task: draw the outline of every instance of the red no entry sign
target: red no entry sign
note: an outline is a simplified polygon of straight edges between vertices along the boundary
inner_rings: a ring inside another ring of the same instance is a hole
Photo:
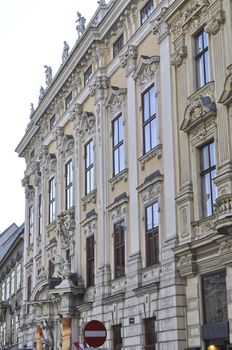
[[[85,325],[84,330],[84,338],[87,344],[92,347],[99,347],[103,345],[106,339],[107,335],[106,329],[104,325],[104,324],[99,321],[95,320],[92,320]]]

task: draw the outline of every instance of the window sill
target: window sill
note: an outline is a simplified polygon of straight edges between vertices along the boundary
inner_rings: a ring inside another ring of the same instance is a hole
[[[124,275],[125,276],[118,277],[111,281],[111,286],[112,294],[117,294],[123,292],[125,292],[126,288],[126,276]]]
[[[158,144],[151,150],[138,159],[141,167],[141,170],[144,170],[145,168],[145,163],[149,161],[151,159],[155,157],[157,157],[157,159],[161,159],[162,155],[162,145],[160,144]]]
[[[128,179],[128,169],[126,169],[128,168],[124,169],[119,173],[110,179],[109,178],[109,182],[111,185],[111,190],[113,191],[115,189],[115,185],[119,182],[123,181],[123,179],[126,183]]]
[[[211,215],[198,221],[196,221],[192,223],[193,233],[193,239],[196,240],[214,233],[215,229],[214,231],[215,222],[216,220],[215,215]]]
[[[148,285],[153,283],[161,281],[160,280],[160,276],[161,268],[160,263],[156,263],[156,264],[146,267],[142,269],[142,286]]]
[[[95,203],[96,203],[97,189],[95,189],[92,191],[84,197],[81,199],[84,212],[85,210],[86,212],[86,208],[87,204],[92,203],[90,202]]]

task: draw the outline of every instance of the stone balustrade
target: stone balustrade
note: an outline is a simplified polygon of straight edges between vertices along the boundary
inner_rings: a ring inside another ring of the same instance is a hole
[[[219,233],[223,234],[227,234],[231,231],[232,233],[232,194],[227,194],[221,196],[216,199],[215,210],[216,217],[217,219],[215,223],[215,227]]]

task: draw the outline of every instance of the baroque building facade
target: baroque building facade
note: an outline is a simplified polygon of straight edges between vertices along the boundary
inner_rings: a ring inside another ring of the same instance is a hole
[[[231,24],[232,2],[228,0],[112,0],[107,4],[101,2],[94,16],[40,98],[37,108],[33,111],[24,136],[16,150],[26,161],[25,176],[22,183],[25,189],[24,294],[25,304],[21,314],[20,347],[70,350],[76,341],[83,342],[83,326],[92,319],[97,319],[105,324],[107,331],[105,347],[113,349],[157,349],[161,350],[208,349],[226,349],[232,340],[230,307],[231,289],[231,243],[228,237],[231,230],[231,142],[230,138],[231,92]]]

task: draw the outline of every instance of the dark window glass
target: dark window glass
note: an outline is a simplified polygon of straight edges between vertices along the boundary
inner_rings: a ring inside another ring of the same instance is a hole
[[[145,208],[146,226],[146,260],[147,266],[149,266],[159,262],[159,230],[158,209],[158,204],[157,202],[150,205]]]
[[[65,166],[65,179],[66,193],[65,204],[66,210],[70,209],[73,205],[73,175],[72,160],[70,160]]]
[[[123,222],[121,222],[114,225],[114,260],[115,274],[115,278],[120,277],[125,275],[125,250],[124,231],[124,227]]]
[[[29,301],[31,297],[32,285],[32,279],[30,275],[27,280],[27,300]],[[27,305],[27,314],[29,311],[29,305]]]
[[[122,49],[124,45],[124,42],[123,33],[115,42],[113,45],[113,58],[117,56],[118,54]]]
[[[195,38],[195,48],[196,54],[195,58],[196,62],[197,84],[197,88],[199,88],[206,84],[210,79],[210,68],[209,63],[208,42],[208,33],[207,33],[203,30],[199,32]]]
[[[14,315],[15,314],[11,315],[11,323],[10,338],[10,344],[14,344],[15,334],[15,320]]]
[[[144,323],[145,341],[145,345],[144,349],[147,350],[155,350],[156,348],[156,344],[157,340],[156,339],[155,322],[155,317],[151,318],[144,319]]]
[[[50,119],[50,130],[52,130],[53,126],[54,128],[56,118],[55,115],[55,113]]]
[[[201,171],[202,193],[203,216],[204,218],[213,214],[213,206],[215,202],[217,194],[216,186],[215,185],[213,181],[216,175],[216,166],[215,155],[214,142],[212,142],[205,145],[205,146],[200,149],[201,157]]]
[[[30,206],[29,209],[29,245],[33,243],[34,226],[34,219],[33,206]]]
[[[68,93],[70,94],[65,98],[65,109],[67,110],[70,106],[72,102],[72,92]]]
[[[122,115],[120,115],[114,120],[112,124],[113,134],[113,173],[114,177],[116,175],[124,169],[124,136],[123,119]]]
[[[121,324],[116,325],[112,326],[113,338],[113,349],[111,350],[118,350],[122,349],[122,345],[121,328]]]
[[[70,264],[71,262],[71,260],[70,249],[67,249],[66,252],[66,259]]]
[[[94,285],[94,275],[95,277],[94,270],[94,236],[92,235],[86,239],[86,256],[87,280],[87,287]]]
[[[51,279],[53,275],[55,270],[55,266],[53,262],[49,260],[48,274],[48,278]]]
[[[35,151],[33,149],[30,155],[30,159],[33,160],[35,155]]]
[[[90,141],[90,142],[85,145],[85,193],[86,195],[92,191],[93,191],[94,187],[94,159],[93,144],[93,140]]]
[[[86,71],[84,74],[84,84],[85,86],[90,79],[92,75],[92,64]]]
[[[153,0],[150,0],[143,8],[141,11],[140,15],[141,17],[141,25],[149,18],[154,10]]]
[[[202,278],[203,284],[203,296],[204,318],[205,323],[223,322],[228,320],[227,305],[226,279],[226,276],[224,271],[219,272],[203,276]]]
[[[38,210],[38,234],[41,235],[42,231],[42,196],[40,193],[39,197]]]
[[[49,224],[52,223],[55,219],[55,178],[53,177],[49,182]]]
[[[148,89],[142,96],[143,118],[143,130],[144,154],[145,154],[154,148],[157,144],[157,129],[156,108],[156,100],[155,89],[154,85]]]

